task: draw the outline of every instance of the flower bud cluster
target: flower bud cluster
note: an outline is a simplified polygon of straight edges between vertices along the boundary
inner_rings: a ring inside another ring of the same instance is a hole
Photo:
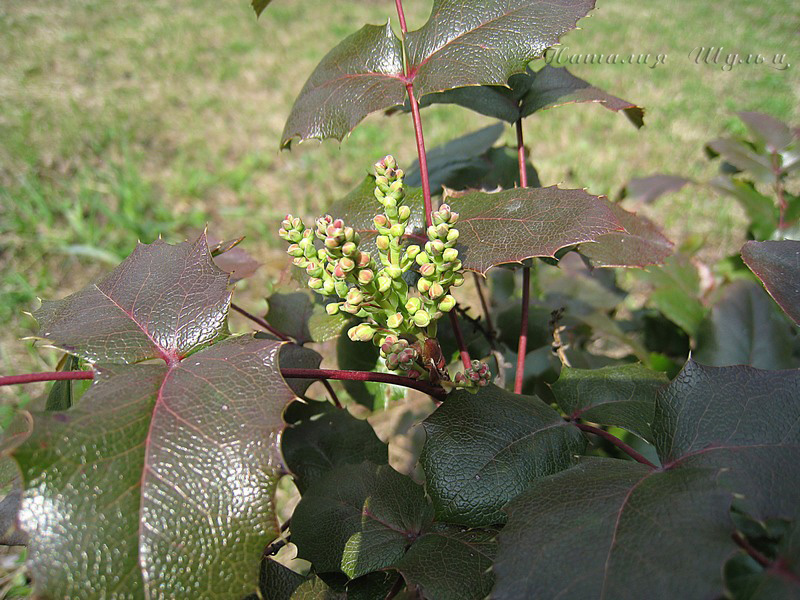
[[[419,361],[420,354],[415,345],[411,345],[406,339],[399,338],[395,335],[387,335],[380,347],[380,353],[383,358],[388,369],[400,372],[407,376],[416,379],[426,374]]]
[[[482,387],[488,385],[491,381],[491,374],[487,364],[477,360],[473,360],[470,367],[466,369],[463,373],[457,373],[454,379],[454,383],[458,386],[465,387]]]

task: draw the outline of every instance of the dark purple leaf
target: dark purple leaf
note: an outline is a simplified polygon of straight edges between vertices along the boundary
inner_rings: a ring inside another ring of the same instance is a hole
[[[630,180],[622,192],[622,198],[628,197],[649,204],[664,194],[676,192],[693,181],[683,177],[673,175],[659,174]]]
[[[419,96],[463,86],[488,85],[505,85],[511,74],[523,72],[529,60],[540,56],[594,7],[594,0],[500,0],[488,3],[475,0],[434,0],[430,18],[420,29],[405,35],[407,67],[404,72],[403,43],[396,37],[389,26],[367,26],[346,39],[323,59],[312,74],[295,102],[282,136],[281,147],[288,147],[293,138],[334,138],[342,140],[368,113],[404,104],[406,83],[411,83]]]
[[[461,215],[457,225],[460,233],[459,246],[464,268],[483,274],[494,265],[519,262],[532,257],[554,256],[559,249],[571,245],[594,240],[607,233],[624,230],[617,218],[604,200],[581,190],[562,189],[553,186],[545,188],[521,188],[490,194],[475,191],[446,200]]]
[[[786,240],[761,242],[750,241],[744,244],[741,252],[743,260],[762,282],[770,294],[796,324],[800,324],[800,241]]]
[[[215,338],[223,329],[231,294],[228,285],[228,274],[214,265],[204,235],[193,243],[186,242],[173,246],[160,240],[149,245],[139,244],[132,254],[102,280],[62,300],[44,302],[34,316],[40,324],[40,336],[50,343],[91,362],[131,363],[153,358],[162,358],[168,361],[178,360]]]
[[[299,344],[304,344],[310,342],[323,342],[338,336],[346,320],[345,316],[339,314],[331,316],[327,313],[321,296],[307,288],[294,291],[284,290],[273,293],[268,299],[268,312],[265,318],[267,322],[281,332],[293,338]]]
[[[650,220],[628,211],[616,204],[608,202],[608,206],[627,232],[613,232],[601,236],[594,242],[579,245],[578,251],[588,258],[593,267],[641,267],[663,263],[666,258],[672,254],[673,245]]]
[[[208,243],[212,247],[211,251],[214,258],[214,263],[221,269],[230,275],[231,283],[247,278],[253,275],[262,264],[256,260],[245,250],[237,245],[244,239],[242,238],[226,242],[222,241],[217,243],[209,237]]]
[[[773,153],[780,153],[788,147],[793,141],[794,136],[792,131],[788,125],[769,115],[757,112],[740,112],[736,114],[745,124],[756,139],[765,146],[768,152]]]

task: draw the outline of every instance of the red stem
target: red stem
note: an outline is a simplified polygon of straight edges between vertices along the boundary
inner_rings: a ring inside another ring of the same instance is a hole
[[[579,423],[575,423],[576,427],[584,431],[598,436],[608,441],[639,463],[646,465],[653,469],[659,468],[631,447],[615,436],[604,430],[590,425]]]
[[[411,388],[427,394],[439,400],[443,400],[446,395],[445,390],[428,382],[386,373],[376,373],[360,371],[348,371],[325,369],[313,369],[283,368],[280,374],[285,378],[295,378],[319,380],[329,379],[379,382]],[[94,378],[94,371],[90,370],[82,371],[62,371],[37,373],[0,377],[0,386],[59,380],[85,380]]]
[[[473,272],[476,288],[478,293],[487,327],[487,335],[492,349],[495,349],[495,345],[496,331],[494,327],[488,303],[484,293],[480,277],[477,273]]]
[[[451,310],[449,313],[451,324],[459,351],[460,356],[465,369],[471,368],[471,358],[467,349],[460,327],[455,310]]]
[[[431,193],[430,186],[426,153],[419,106],[414,94],[413,87],[413,83],[407,83],[406,88],[410,103],[414,126],[418,155],[425,210],[426,224],[429,227],[432,223],[432,219],[431,215],[432,209]]]
[[[63,371],[36,373],[0,377],[0,386],[63,380],[85,380],[94,378],[94,371],[88,370],[86,371]]]
[[[234,303],[231,303],[231,308],[257,324],[283,341],[291,341],[290,337],[271,326],[267,321],[248,312]]]
[[[767,568],[772,564],[770,560],[754,547],[751,544],[747,539],[738,532],[733,532],[732,537],[733,541],[739,546],[762,567]]]
[[[524,378],[524,366],[527,349],[527,338],[529,309],[530,287],[530,267],[523,267],[523,289],[521,313],[520,332],[518,346],[516,371],[515,375],[514,392],[520,394],[522,390]],[[515,122],[517,142],[519,174],[520,178],[520,185],[524,188],[528,186],[527,175],[525,150],[522,125],[522,117]]]
[[[320,381],[326,389],[334,405],[339,409],[344,408],[339,400],[337,395],[328,380],[322,379],[318,381]]]
[[[400,25],[403,34],[407,33],[407,27],[403,7],[402,0],[395,0],[396,7]]]

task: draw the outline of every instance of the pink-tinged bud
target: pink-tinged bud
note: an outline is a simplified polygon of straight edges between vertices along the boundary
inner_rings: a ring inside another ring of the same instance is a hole
[[[420,373],[417,371],[413,369],[412,369],[408,371],[407,376],[408,377],[412,379],[417,379],[420,377]]]
[[[338,262],[338,266],[346,273],[352,271],[355,266],[355,262],[351,259],[347,257],[342,257]]]
[[[460,372],[455,375],[454,379],[454,383],[457,385],[461,386],[466,385],[467,381],[464,375]]]
[[[325,238],[324,243],[326,247],[330,249],[334,249],[338,248],[339,244],[336,238],[334,237],[329,237],[331,236]]]
[[[416,354],[412,349],[408,348],[399,353],[398,358],[400,363],[408,364],[415,360]]]
[[[316,277],[313,277],[309,278],[308,283],[309,287],[316,290],[317,289],[321,289],[323,286],[323,281],[320,279]]]
[[[445,291],[442,285],[437,282],[433,282],[428,292],[429,297],[434,300],[444,295]]]
[[[299,245],[295,243],[290,245],[287,250],[287,252],[290,256],[297,257],[302,257],[304,254],[303,250],[299,246]]]
[[[445,249],[444,243],[439,240],[435,240],[430,242],[431,250],[434,255],[441,255]]]
[[[421,310],[414,314],[413,318],[414,324],[418,327],[422,328],[427,327],[430,323],[430,317],[426,311]]]
[[[403,315],[398,312],[391,316],[387,320],[387,326],[391,329],[395,329],[399,328],[403,321]]]
[[[387,368],[390,370],[396,370],[399,366],[399,361],[396,355],[390,354],[385,360]]]
[[[451,262],[457,260],[459,252],[454,248],[448,248],[443,251],[442,257],[443,261],[447,262]]]
[[[446,224],[442,223],[436,227],[436,234],[438,238],[445,239],[450,231],[450,227]]]
[[[380,251],[385,251],[389,249],[389,238],[384,235],[379,235],[376,239],[376,245]]]
[[[333,316],[339,313],[340,308],[339,303],[337,303],[333,302],[326,305],[325,308],[328,315]]]
[[[433,263],[426,263],[421,266],[419,270],[421,276],[428,278],[435,274],[436,268]]]
[[[376,226],[377,227],[382,228],[387,226],[388,225],[388,221],[385,215],[381,214],[379,214],[374,217],[373,221]]]
[[[371,257],[368,253],[360,252],[357,256],[355,260],[358,267],[361,268],[367,267],[371,261]]]
[[[357,306],[346,303],[342,303],[340,306],[340,310],[349,314],[355,315],[361,309]]]
[[[455,212],[451,212],[449,220],[449,224],[453,225],[458,221],[459,217],[459,213]]]
[[[389,190],[393,195],[403,190],[403,184],[402,179],[398,179],[390,184]],[[397,177],[397,171],[393,174]]]
[[[340,229],[344,227],[344,221],[340,218],[338,218],[334,220],[332,224],[335,228]]]
[[[346,302],[351,305],[358,305],[362,303],[364,299],[363,293],[356,288],[351,288],[348,292],[346,298]]]
[[[315,263],[309,263],[306,267],[306,272],[310,277],[314,277],[318,278],[322,276],[323,270],[321,266]]]
[[[305,258],[301,257],[295,257],[292,262],[296,266],[305,269],[306,267],[309,263]]]
[[[335,267],[333,272],[333,276],[337,278],[342,279],[346,276],[346,274],[342,267],[340,263],[337,263]]]
[[[417,286],[418,290],[422,293],[427,293],[431,286],[431,282],[427,279],[422,278],[417,282]]]
[[[342,247],[342,253],[348,257],[352,257],[358,250],[356,244],[351,241],[345,243]]]
[[[361,269],[358,274],[358,280],[360,284],[364,285],[369,284],[373,280],[374,276],[374,272],[370,269]]]
[[[439,303],[437,308],[443,312],[448,312],[452,310],[455,306],[456,302],[454,297],[450,295],[445,295]]]
[[[385,341],[381,346],[380,349],[382,354],[385,355],[389,354],[392,350],[392,346],[394,346],[390,343]]]

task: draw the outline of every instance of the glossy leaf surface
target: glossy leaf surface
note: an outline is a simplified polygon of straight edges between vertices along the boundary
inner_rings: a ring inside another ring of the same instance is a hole
[[[469,526],[483,526],[501,523],[506,519],[501,507],[531,486],[536,479],[569,467],[586,444],[579,430],[562,419],[558,413],[536,397],[516,395],[490,384],[475,394],[464,391],[453,392],[439,408],[423,422],[427,437],[420,461],[424,471],[428,493],[432,499],[437,519],[445,522]]]
[[[663,263],[666,258],[672,254],[673,245],[650,220],[624,209],[617,204],[608,202],[608,206],[626,232],[612,232],[601,236],[594,242],[580,245],[578,251],[589,259],[591,265],[595,267],[641,267]]]
[[[308,289],[302,289],[294,291],[279,291],[272,294],[268,299],[268,312],[265,318],[267,322],[278,330],[294,339],[300,344],[311,342],[322,342],[335,337],[339,334],[346,319],[341,315],[328,315],[321,297]]]
[[[557,250],[570,245],[595,240],[606,233],[623,230],[618,220],[604,201],[581,190],[562,189],[553,186],[545,188],[522,188],[494,193],[472,192],[446,200],[460,216],[458,223],[460,257],[465,268],[483,274],[494,265],[518,262],[536,256],[554,256]]]
[[[757,242],[753,241],[746,242],[742,249],[742,258],[747,265],[758,277],[775,300],[792,319],[795,323],[800,324],[800,241],[785,240],[781,241]]]
[[[562,368],[559,378],[551,387],[559,407],[569,416],[605,425],[611,425],[625,428],[648,441],[652,441],[651,425],[653,420],[656,396],[659,390],[667,385],[668,381],[664,374],[650,370],[638,364],[590,369]]]
[[[797,360],[792,357],[791,325],[768,295],[755,281],[736,281],[728,287],[723,298],[713,306],[709,314],[700,326],[693,358],[702,364],[713,366],[748,365],[762,369],[784,369],[797,367]]]
[[[309,488],[303,496],[292,517],[292,538],[298,549],[298,556],[312,562],[318,572],[343,572],[351,578],[388,567],[401,558],[407,546],[432,520],[432,512],[421,487],[387,465],[380,466],[366,462],[358,465],[342,465],[332,469]]]
[[[205,236],[201,236],[196,242],[169,245],[160,240],[148,245],[139,244],[130,256],[100,281],[60,301],[45,301],[34,315],[40,326],[40,336],[50,343],[91,362],[131,363],[153,358],[177,360],[212,340],[222,331],[230,297],[227,274],[213,264]]]
[[[729,495],[715,484],[715,470],[686,468],[661,473],[635,462],[590,457],[572,468],[537,482],[536,487],[510,502],[508,523],[499,536],[499,549],[494,568],[497,581],[492,597],[501,600],[522,600],[535,597],[571,600],[647,598],[657,600],[718,597],[722,591],[722,564],[736,550],[730,538]]]

